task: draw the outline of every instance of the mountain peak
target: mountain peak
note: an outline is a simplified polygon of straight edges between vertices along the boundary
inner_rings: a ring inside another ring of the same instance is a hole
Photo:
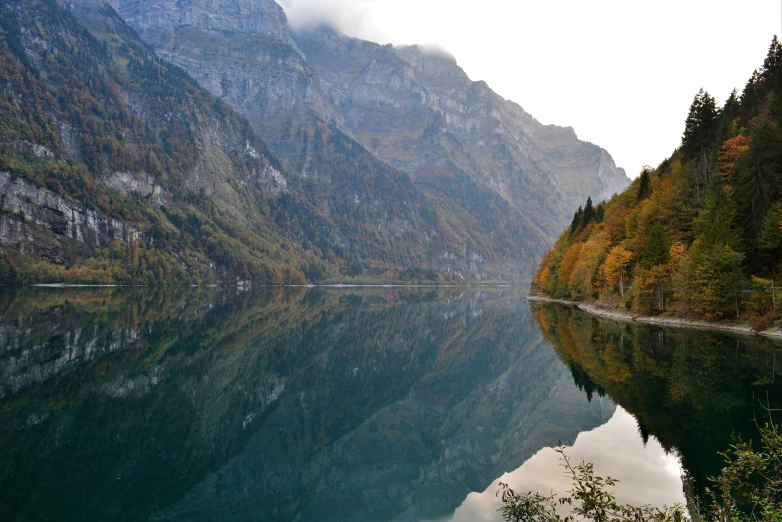
[[[111,0],[118,4],[118,10],[128,23],[142,33],[142,37],[154,46],[172,46],[177,33],[189,30],[197,30],[225,35],[260,35],[279,40],[294,48],[295,44],[287,33],[287,18],[283,9],[274,0],[191,0],[184,2],[177,0],[160,0],[151,4],[145,0]],[[89,2],[101,0],[76,0]]]

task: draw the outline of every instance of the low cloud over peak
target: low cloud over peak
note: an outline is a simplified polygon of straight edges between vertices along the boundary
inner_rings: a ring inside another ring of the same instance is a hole
[[[285,11],[291,26],[295,29],[303,29],[315,27],[319,25],[327,25],[347,35],[382,43],[386,42],[387,38],[376,28],[371,23],[370,7],[377,0],[277,0]]]

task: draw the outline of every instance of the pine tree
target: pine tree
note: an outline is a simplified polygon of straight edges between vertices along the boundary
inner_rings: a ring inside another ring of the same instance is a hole
[[[682,141],[682,150],[685,156],[690,159],[697,158],[712,147],[717,137],[718,123],[718,113],[715,99],[707,92],[701,89],[692,102],[686,121]]]
[[[687,270],[688,278],[692,285],[693,291],[692,296],[697,308],[709,318],[717,318],[738,314],[740,292],[743,278],[741,270],[741,265],[744,259],[744,254],[736,252],[725,244],[717,244],[707,250],[697,249],[694,243],[693,250],[697,250]]]
[[[583,211],[582,221],[582,225],[585,227],[594,220],[595,216],[595,210],[590,196],[588,199]]]
[[[742,226],[745,249],[752,267],[756,267],[756,254],[757,240],[767,213],[780,194],[778,174],[782,157],[782,142],[771,121],[767,120],[752,134],[752,143],[748,152],[737,162],[735,196],[738,214],[738,222]]]
[[[704,205],[695,219],[693,224],[697,237],[696,241],[698,245],[693,244],[693,250],[702,249],[707,249],[719,244],[724,244],[737,251],[741,243],[738,232],[734,226],[736,214],[735,204],[730,198],[721,175],[713,175],[706,192]]]
[[[641,173],[639,181],[638,195],[637,198],[639,202],[649,196],[650,192],[650,170],[648,167],[644,167]]]
[[[764,265],[768,268],[774,268],[782,257],[782,228],[779,227],[782,222],[782,202],[778,202],[769,209],[764,220],[758,239],[758,251]]]
[[[762,73],[761,73],[764,80],[772,82],[780,78],[780,74],[782,71],[782,47],[776,35],[775,35],[772,40],[767,56],[764,61]]]
[[[668,259],[670,245],[665,236],[664,228],[661,222],[657,221],[651,228],[648,242],[641,259],[643,265],[647,268],[666,263]]]
[[[582,225],[583,217],[583,210],[580,205],[574,216],[573,220],[571,224],[571,233],[573,233]]]
[[[596,207],[595,216],[595,223],[598,224],[602,223],[604,219],[605,204],[601,203]]]
[[[740,102],[738,92],[735,87],[719,111],[719,128],[717,134],[717,143],[723,143],[738,133],[735,123],[739,117],[740,111]]]

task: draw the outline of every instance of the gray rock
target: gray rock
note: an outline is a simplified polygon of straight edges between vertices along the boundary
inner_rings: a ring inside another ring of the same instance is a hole
[[[516,104],[499,96],[484,82],[472,82],[450,55],[416,46],[392,47],[346,37],[326,27],[293,34],[311,66],[315,69],[329,96],[339,108],[350,131],[367,147],[387,161],[416,177],[425,171],[451,162],[493,188],[521,211],[541,205],[529,193],[530,186],[549,187],[566,202],[557,209],[555,201],[546,201],[560,214],[555,216],[558,226],[590,196],[597,201],[608,199],[630,183],[623,169],[617,168],[609,153],[595,145],[578,140],[573,128],[542,124]],[[447,136],[453,143],[442,140],[439,136]]]

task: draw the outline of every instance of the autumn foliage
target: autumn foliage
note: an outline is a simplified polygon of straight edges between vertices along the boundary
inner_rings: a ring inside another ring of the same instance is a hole
[[[696,95],[685,125],[682,146],[656,168],[647,167],[625,192],[597,205],[589,215],[585,209],[592,208],[591,200],[574,217],[573,222],[543,259],[532,284],[532,291],[556,298],[597,300],[619,307],[646,312],[696,314],[710,318],[775,316],[777,275],[782,268],[782,59],[782,48],[775,37],[763,66],[754,74],[740,96],[735,90],[721,108],[705,90]],[[769,298],[757,297],[758,291]]]

